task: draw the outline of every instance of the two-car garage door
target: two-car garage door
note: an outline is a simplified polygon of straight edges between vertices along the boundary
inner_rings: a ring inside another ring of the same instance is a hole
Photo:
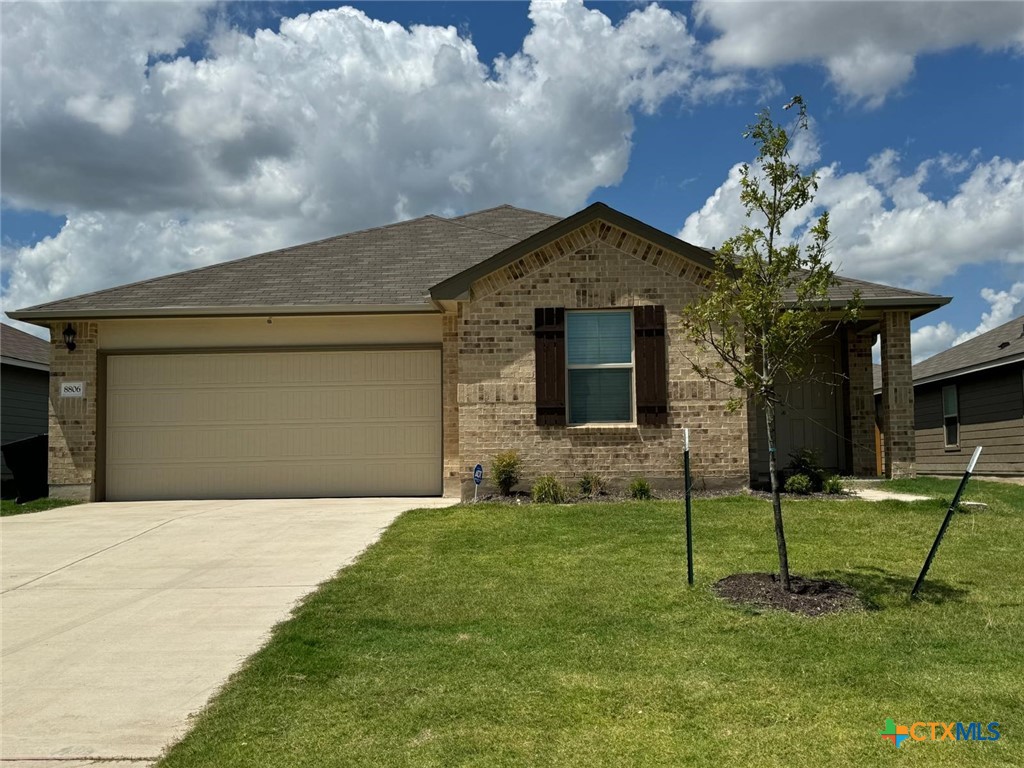
[[[151,499],[433,495],[441,494],[441,353],[435,349],[373,350],[110,355],[107,360],[105,497],[110,500]]]

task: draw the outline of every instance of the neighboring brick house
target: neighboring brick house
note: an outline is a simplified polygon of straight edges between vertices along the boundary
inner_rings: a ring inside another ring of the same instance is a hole
[[[47,434],[47,421],[50,344],[46,341],[7,325],[0,323],[0,443],[4,444],[28,438]],[[4,460],[0,459],[0,480],[5,491],[11,487],[12,475]]]
[[[713,263],[711,254],[599,203],[565,219],[506,206],[453,218],[426,217],[21,310],[11,316],[49,327],[56,343],[69,327],[76,332],[76,351],[52,345],[51,483],[53,491],[96,499],[471,494],[473,466],[510,447],[521,452],[527,480],[549,472],[566,480],[592,470],[615,482],[642,475],[656,483],[680,483],[681,427],[691,428],[694,470],[706,485],[742,485],[759,478],[767,464],[757,413],[727,409],[734,390],[702,380],[691,369],[692,347],[680,327],[680,309],[694,298]],[[948,302],[946,298],[842,278],[837,303],[860,290],[864,307],[858,322],[820,345],[820,369],[833,380],[828,390],[796,384],[780,427],[790,448],[823,445],[838,471],[873,475],[875,459],[870,349],[882,335],[888,473],[914,473],[913,394],[910,385],[910,320]],[[61,382],[82,381],[85,398],[60,398]]]
[[[976,446],[981,445],[984,450],[976,470],[977,474],[990,475],[1024,476],[1024,315],[935,355],[913,367],[915,407],[915,435],[918,472],[932,474],[962,474]]]

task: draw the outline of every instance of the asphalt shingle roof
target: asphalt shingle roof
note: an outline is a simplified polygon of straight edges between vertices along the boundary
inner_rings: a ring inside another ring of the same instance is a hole
[[[0,324],[0,356],[42,365],[49,365],[50,347],[48,342],[37,337],[5,324]]]
[[[829,296],[834,304],[844,304],[852,299],[855,292],[859,291],[862,299],[866,301],[879,301],[892,300],[896,301],[909,300],[926,301],[941,298],[934,295],[846,277],[836,274],[839,283],[830,290]],[[783,298],[789,300],[796,300],[795,292],[790,292],[789,295],[784,294]]]
[[[1024,360],[1024,316],[1020,316],[998,327],[937,354],[913,366],[913,380],[917,382],[928,379],[944,378],[962,372],[981,367],[987,367],[1017,360]]]
[[[403,305],[427,303],[431,286],[518,241],[520,233],[532,234],[559,219],[507,206],[478,214],[482,218],[462,217],[465,221],[451,220],[431,215],[408,221],[342,235],[236,260],[30,307],[22,311],[58,311],[214,307],[356,305]],[[483,229],[481,223],[516,235]]]
[[[558,222],[562,218],[552,215],[514,207],[509,205],[504,205],[449,219],[457,223],[510,237],[519,242]]]
[[[12,314],[31,313],[33,318],[93,313],[192,310],[223,310],[229,314],[248,308],[312,308],[364,306],[430,306],[430,289],[564,220],[555,216],[505,205],[449,219],[433,215],[302,244],[236,260],[29,307]],[[919,303],[946,303],[938,297],[842,277],[833,297],[843,303],[859,288],[865,300]],[[678,244],[683,253],[694,252],[694,247],[636,221],[634,225],[651,231],[652,235]],[[595,203],[610,216],[628,219],[624,215]]]

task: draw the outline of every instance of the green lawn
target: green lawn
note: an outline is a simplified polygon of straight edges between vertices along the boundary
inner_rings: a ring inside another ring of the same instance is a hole
[[[10,516],[24,514],[78,504],[82,502],[73,500],[50,498],[43,498],[20,504],[12,500],[5,499],[0,502],[0,516]]]
[[[310,597],[230,683],[160,765],[171,766],[681,766],[1004,766],[1024,764],[1021,631],[1024,626],[1024,488],[973,483],[968,498],[989,502],[988,510],[955,517],[918,605],[906,598],[944,513],[940,502],[788,501],[786,508],[791,561],[797,573],[842,579],[862,590],[872,610],[813,619],[775,612],[759,614],[724,604],[710,593],[711,582],[733,572],[774,568],[774,545],[769,502],[746,498],[700,500],[694,505],[697,586],[686,588],[681,503],[659,502],[562,506],[471,506],[409,512],[358,563]],[[888,717],[905,726],[917,721],[999,721],[1003,738],[997,742],[907,742],[898,750],[877,734]]]

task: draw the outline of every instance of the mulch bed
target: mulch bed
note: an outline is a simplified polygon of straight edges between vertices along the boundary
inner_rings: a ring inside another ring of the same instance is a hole
[[[772,497],[771,492],[743,488],[737,489],[692,490],[691,496],[693,500],[710,499],[737,496],[741,496],[770,501]],[[633,500],[626,490],[603,492],[594,496],[583,497],[569,493],[566,503],[617,503]],[[533,503],[530,493],[523,491],[515,491],[507,497],[496,494],[481,494],[477,501],[518,505]],[[842,500],[854,498],[847,493],[829,495],[821,493],[799,495],[782,494],[783,503],[793,499],[802,499]],[[652,501],[681,501],[685,499],[685,492],[681,489],[658,489],[653,492]],[[471,498],[464,503],[473,503]]]
[[[733,603],[755,608],[779,609],[811,617],[847,611],[863,610],[865,606],[854,589],[840,582],[791,576],[791,592],[785,592],[780,588],[778,575],[767,573],[743,573],[729,576],[717,582],[713,587],[715,594]]]

